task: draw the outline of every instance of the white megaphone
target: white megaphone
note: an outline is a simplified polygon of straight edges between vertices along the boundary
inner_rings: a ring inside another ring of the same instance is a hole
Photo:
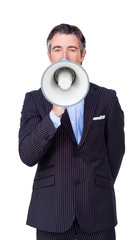
[[[53,104],[59,106],[67,107],[75,104],[79,102],[87,95],[89,88],[89,79],[87,74],[83,67],[77,63],[69,60],[65,58],[66,59],[61,59],[61,60],[50,65],[45,71],[42,77],[41,85],[41,89],[43,94],[48,101]]]

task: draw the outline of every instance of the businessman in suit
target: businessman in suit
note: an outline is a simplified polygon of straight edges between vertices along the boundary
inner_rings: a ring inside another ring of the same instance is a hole
[[[26,94],[22,111],[21,122],[19,134],[19,151],[21,159],[26,165],[31,166],[37,164],[37,168],[34,180],[33,189],[27,219],[27,224],[37,229],[37,240],[55,240],[60,239],[75,240],[115,240],[115,227],[117,223],[116,208],[114,186],[115,181],[120,168],[125,149],[124,142],[124,117],[115,91],[104,88],[91,83],[89,91],[86,97],[79,103],[73,106],[65,108],[53,105],[45,99],[40,89]],[[86,53],[85,46],[85,39],[81,31],[77,27],[66,24],[61,24],[52,29],[47,40],[48,54],[51,64],[65,57],[82,65]]]

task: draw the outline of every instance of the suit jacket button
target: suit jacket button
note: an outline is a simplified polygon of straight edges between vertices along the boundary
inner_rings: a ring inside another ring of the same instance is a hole
[[[79,156],[80,155],[76,152],[73,154],[74,158],[78,158]]]
[[[51,132],[47,132],[47,134],[45,136],[45,140],[48,140],[51,135],[52,135]]]
[[[74,180],[74,184],[77,185],[81,183],[80,180]]]
[[[45,137],[44,136],[45,140],[48,140],[49,136],[47,133]]]

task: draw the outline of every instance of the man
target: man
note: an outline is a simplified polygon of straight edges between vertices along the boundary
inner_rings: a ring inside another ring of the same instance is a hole
[[[66,109],[51,104],[45,99],[40,89],[26,94],[22,112],[21,123],[19,135],[19,150],[22,161],[29,166],[38,165],[34,180],[32,196],[27,219],[27,224],[37,229],[37,240],[52,240],[56,239],[79,240],[115,240],[115,227],[117,223],[114,185],[121,163],[124,152],[124,125],[123,114],[115,91],[100,87],[91,82],[89,91],[86,97],[79,103]],[[85,39],[82,33],[77,27],[66,24],[62,24],[52,29],[47,40],[48,54],[51,64],[63,58],[67,58],[80,64],[82,63],[86,54],[85,45]]]

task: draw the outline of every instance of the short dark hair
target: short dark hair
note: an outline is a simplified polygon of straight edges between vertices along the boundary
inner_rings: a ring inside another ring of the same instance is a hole
[[[51,30],[51,31],[48,36],[47,41],[47,47],[50,54],[51,50],[51,41],[54,35],[58,33],[61,34],[75,34],[77,36],[79,43],[81,52],[81,56],[83,54],[86,46],[86,42],[85,38],[83,34],[79,28],[75,26],[67,24],[61,24],[56,26]]]

